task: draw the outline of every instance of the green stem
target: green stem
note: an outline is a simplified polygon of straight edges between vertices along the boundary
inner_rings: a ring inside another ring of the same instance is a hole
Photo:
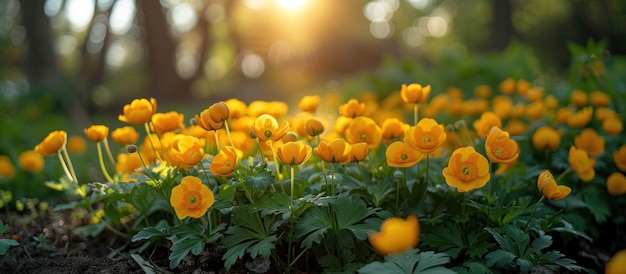
[[[295,182],[295,169],[293,165],[290,166],[291,176],[291,186],[290,184],[291,197],[292,203],[293,201],[294,192]]]
[[[74,181],[74,180],[67,166],[67,165],[64,160],[60,149],[58,152],[57,150],[57,154],[60,161],[63,169],[67,177],[72,181]]]
[[[270,141],[270,147],[273,159],[275,170],[277,175],[276,175],[280,185],[283,192],[284,193],[286,193],[284,186],[281,181],[282,181],[282,176],[280,172],[280,164],[276,153],[274,149],[273,143],[274,142]]]
[[[326,188],[330,190],[329,187],[329,185],[327,177],[325,170],[325,162],[323,161],[321,162],[322,168],[323,173],[322,171],[322,173],[325,183]]]
[[[97,147],[98,158],[101,170],[108,182],[112,182],[114,181],[108,173],[108,172],[105,166],[103,157],[102,148],[101,142],[96,143]]]
[[[148,122],[146,122],[145,124],[144,122],[144,127],[147,134],[148,139],[151,145],[152,149],[156,156],[159,161],[162,161],[160,154],[156,149],[154,145],[154,141],[152,139],[152,135],[149,126]]]
[[[214,130],[214,137],[216,145],[216,155],[219,154],[220,150],[219,139],[218,135],[217,130]]]
[[[359,168],[361,174],[363,178],[363,185],[366,189],[368,185],[367,182],[367,178],[360,163],[361,162],[356,162],[356,163]]]
[[[414,124],[415,126],[418,122],[418,105],[416,102],[414,105],[414,111],[413,109],[414,115]]]
[[[531,214],[531,215],[527,221],[524,227],[524,231],[527,231],[528,225],[529,227],[530,222],[534,216],[538,207],[543,201],[545,198],[545,196],[542,196],[535,206]]]
[[[335,181],[334,183],[335,175],[335,163],[331,163],[331,182],[330,195],[332,196],[334,195]]]
[[[110,160],[113,166],[117,165],[116,164],[116,163],[113,156],[108,142],[108,138],[106,136],[103,141],[104,143],[105,149]]]
[[[232,147],[235,147],[234,144],[229,128],[227,120],[224,121],[225,125],[225,129],[227,133],[228,138]]]

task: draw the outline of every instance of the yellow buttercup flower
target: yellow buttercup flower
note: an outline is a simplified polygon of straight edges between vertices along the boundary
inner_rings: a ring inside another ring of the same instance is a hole
[[[229,118],[233,119],[237,119],[244,116],[246,114],[247,108],[246,104],[242,101],[238,99],[234,98],[232,98],[227,100],[223,103],[228,107],[229,111]]]
[[[511,114],[511,113],[513,106],[513,102],[510,96],[503,95],[499,95],[494,97],[491,101],[492,101],[492,111],[499,117],[503,119],[504,119],[508,118]]]
[[[109,128],[105,125],[93,125],[89,127],[84,129],[84,132],[88,139],[93,142],[97,143],[102,141],[106,138],[107,138],[109,132]]]
[[[373,150],[378,146],[382,138],[381,128],[370,118],[363,116],[359,116],[354,118],[348,127],[345,131],[344,134],[348,143],[352,144],[364,142],[368,144],[368,148]]]
[[[364,103],[360,103],[357,99],[351,99],[346,103],[344,104],[339,107],[339,111],[342,116],[350,118],[354,118],[358,116],[362,116],[365,112],[365,105]]]
[[[319,104],[320,100],[320,96],[316,95],[308,95],[304,97],[299,101],[298,105],[299,109],[305,112],[314,112],[317,108]]]
[[[192,136],[177,134],[169,142],[169,144],[165,159],[172,166],[179,167],[185,169],[190,169],[199,163],[204,158],[204,152],[203,145],[198,138]]]
[[[252,131],[255,135],[261,142],[272,141],[278,141],[288,132],[289,128],[289,124],[287,121],[283,121],[280,125],[274,117],[268,114],[262,114],[256,119],[252,128]]]
[[[409,125],[396,118],[388,118],[383,121],[381,127],[381,132],[383,140],[388,144],[391,140],[404,138],[406,130],[411,127]]]
[[[619,115],[612,115],[612,116],[605,119],[602,123],[602,127],[604,131],[605,132],[610,135],[617,135],[623,132],[623,123]]]
[[[16,172],[15,167],[9,157],[5,155],[0,155],[0,178],[5,178],[10,179],[14,178]]]
[[[348,164],[351,160],[351,145],[343,139],[339,138],[336,138],[328,142],[326,141],[321,141],[319,145],[314,150],[315,154],[322,160],[326,162],[337,162],[343,164]]]
[[[360,162],[364,160],[367,156],[369,151],[368,144],[363,142],[364,143],[359,143],[351,144],[351,162]]]
[[[618,150],[613,153],[613,160],[619,170],[626,172],[626,144],[623,144]]]
[[[420,229],[418,217],[414,215],[409,215],[405,219],[394,217],[389,218],[382,222],[380,229],[380,232],[373,233],[369,235],[369,240],[373,247],[380,253],[385,255],[404,251],[415,247],[419,244]]]
[[[135,144],[139,138],[139,133],[134,127],[130,126],[125,126],[116,129],[111,132],[111,136],[113,140],[114,141],[119,144],[124,146],[125,145]]]
[[[545,115],[546,108],[544,104],[544,102],[539,100],[540,101],[535,101],[527,105],[526,109],[525,107],[526,116],[531,119],[531,120],[536,121],[543,118]]]
[[[607,179],[607,190],[611,196],[618,196],[626,194],[626,177],[623,173],[617,172],[613,172]]]
[[[554,95],[550,94],[544,98],[544,103],[547,109],[552,110],[554,110],[558,108],[559,104],[559,102]]]
[[[43,170],[45,163],[43,157],[39,154],[31,150],[27,150],[19,154],[18,159],[19,164],[23,170],[33,173],[37,173]]]
[[[155,113],[151,118],[154,129],[158,134],[162,134],[168,132],[174,131],[178,129],[183,128],[184,115],[175,111],[171,111],[166,113]]]
[[[590,95],[590,100],[592,105],[598,107],[605,107],[611,104],[611,99],[609,95],[603,92],[599,91],[592,91]]]
[[[283,164],[288,165],[300,165],[308,160],[312,154],[312,150],[311,146],[304,144],[300,142],[288,142],[277,148],[276,154],[278,158]]]
[[[585,128],[579,135],[575,136],[575,146],[580,149],[585,150],[590,157],[594,157],[604,152],[605,146],[605,139],[597,134],[595,130],[591,128]]]
[[[605,267],[605,274],[623,274],[625,269],[626,269],[626,249],[622,249],[613,255],[606,264]]]
[[[595,117],[597,121],[602,122],[606,119],[614,116],[618,114],[612,109],[607,107],[599,107],[595,109]]]
[[[510,116],[513,118],[522,118],[525,114],[525,110],[526,106],[525,103],[521,102],[519,102],[514,105],[513,106],[510,112]]]
[[[557,123],[566,123],[571,116],[573,115],[574,111],[572,108],[568,107],[564,108],[562,108],[558,109],[556,116],[556,119]]]
[[[518,119],[510,119],[507,123],[505,130],[511,135],[515,136],[524,134],[528,128],[528,125],[522,121]]]
[[[67,141],[67,147],[68,151],[75,153],[81,154],[85,152],[87,149],[87,144],[84,138],[78,135],[74,135],[70,137],[69,137]]]
[[[436,120],[429,118],[423,118],[414,126],[409,128],[406,133],[404,138],[404,142],[425,154],[432,154],[446,141],[446,132],[444,126],[436,122]]]
[[[547,126],[542,126],[537,129],[533,134],[531,138],[532,143],[535,148],[539,150],[545,150],[554,151],[560,146],[561,136],[557,130],[551,127]]]
[[[570,116],[569,116],[566,122],[568,126],[575,128],[580,128],[586,126],[591,120],[593,113],[593,108],[591,107],[586,107],[574,113]]]
[[[216,121],[212,119],[210,107],[204,110],[198,115],[197,113],[194,118],[194,119],[199,126],[204,129],[208,131],[213,131],[221,129],[224,127],[225,123],[223,120]]]
[[[214,196],[212,191],[205,185],[201,181],[198,177],[191,176],[187,176],[182,179],[181,184],[174,187],[171,194],[170,203],[175,211],[177,218],[182,220],[187,217],[198,218],[202,217],[214,203]]]
[[[474,121],[473,126],[476,132],[479,137],[486,137],[491,129],[494,125],[495,127],[502,128],[502,121],[500,117],[496,114],[488,111],[483,113],[480,118]]]
[[[551,200],[559,200],[563,199],[568,196],[571,192],[571,188],[567,186],[562,185],[558,185],[554,177],[551,172],[546,170],[541,173],[538,178],[537,183],[538,188],[543,196]]]
[[[511,78],[507,78],[499,84],[499,89],[502,93],[507,94],[512,94],[515,90],[515,79]]]
[[[225,177],[231,177],[237,164],[238,157],[237,152],[235,148],[231,146],[224,146],[220,151],[213,159],[209,168],[210,172],[216,176]]]
[[[587,152],[581,149],[578,149],[574,146],[572,146],[569,151],[568,161],[573,171],[577,174],[579,178],[586,182],[591,181],[595,176],[595,169],[594,171],[595,160],[591,158],[587,155]]]
[[[61,129],[57,131],[53,131],[36,146],[34,150],[38,153],[43,156],[47,156],[55,154],[65,146],[67,141],[67,133]]]
[[[483,187],[490,180],[489,165],[487,159],[476,151],[472,146],[465,147],[456,149],[449,158],[448,166],[442,171],[444,177],[447,184],[453,187],[456,187],[459,192],[466,192],[470,190]]]
[[[124,106],[123,110],[123,114],[121,114],[117,117],[120,121],[138,125],[143,124],[149,121],[156,112],[157,106],[156,99],[152,98],[149,99],[143,98],[139,99],[134,99],[131,103]]]
[[[529,90],[532,86],[532,84],[526,80],[524,79],[520,79],[516,82],[515,87],[516,91],[518,94],[526,96]]]
[[[588,103],[588,97],[589,97],[587,93],[581,90],[574,90],[570,95],[570,102],[574,105],[578,107],[582,107],[587,105]]]
[[[493,127],[490,132],[486,139],[485,146],[486,153],[488,157],[491,162],[498,163],[510,163],[515,161],[519,156],[519,147],[517,143],[509,137],[509,133],[500,129],[496,127]]]
[[[525,96],[526,98],[529,102],[534,102],[543,99],[545,94],[544,88],[540,87],[531,87],[528,91]]]
[[[120,175],[122,181],[136,181],[136,179],[130,179],[129,176],[133,174],[138,174],[140,173],[139,169],[143,166],[139,153],[141,152],[137,152],[133,153],[122,153],[118,154],[115,168],[118,175]],[[145,156],[141,156],[142,157],[146,158]]]
[[[484,98],[488,98],[491,96],[492,92],[491,87],[487,85],[479,85],[474,88],[474,93],[477,97]]]
[[[401,141],[395,141],[388,146],[385,151],[386,161],[388,165],[392,167],[405,168],[410,167],[414,165],[423,159],[424,155],[420,152],[411,146]]]
[[[314,137],[319,135],[323,133],[325,128],[323,123],[318,119],[312,118],[310,118],[305,121],[304,126],[304,130],[308,136]]]
[[[402,84],[400,93],[402,98],[405,103],[418,104],[423,103],[428,99],[431,92],[431,86],[429,85],[423,86],[419,84],[414,83],[408,85]]]

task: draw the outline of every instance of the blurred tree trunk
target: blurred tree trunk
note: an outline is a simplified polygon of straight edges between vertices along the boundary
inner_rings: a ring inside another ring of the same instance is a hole
[[[492,0],[492,20],[490,28],[490,37],[486,49],[496,51],[500,51],[505,49],[515,34],[515,32],[512,21],[512,11],[513,9],[511,0]]]
[[[26,74],[30,81],[51,86],[58,85],[60,72],[58,66],[54,49],[50,21],[44,12],[44,8],[45,0],[21,0],[22,22],[26,31],[27,47],[27,53],[23,63]]]

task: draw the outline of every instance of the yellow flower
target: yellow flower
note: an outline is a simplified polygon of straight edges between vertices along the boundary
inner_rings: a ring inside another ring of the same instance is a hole
[[[216,121],[211,117],[211,112],[210,108],[208,108],[204,110],[199,114],[200,115],[196,114],[194,118],[197,124],[202,128],[208,131],[213,131],[218,130],[224,127],[224,120]]]
[[[594,171],[595,160],[588,157],[587,152],[581,149],[577,149],[574,145],[570,149],[569,154],[568,161],[573,171],[577,174],[579,178],[586,182],[591,181],[595,176],[595,169]]]
[[[511,78],[507,78],[499,84],[499,89],[502,93],[507,94],[511,94],[514,92],[515,88],[515,79]]]
[[[307,161],[310,157],[312,153],[312,147],[304,144],[300,142],[288,142],[277,148],[276,153],[277,157],[283,164],[288,165],[299,165]]]
[[[437,124],[436,120],[429,118],[423,118],[416,125],[409,128],[406,133],[404,138],[404,142],[421,152],[425,154],[432,154],[446,141],[446,134],[444,126],[441,124]]]
[[[626,172],[626,144],[625,144],[621,146],[619,150],[614,152],[613,155],[613,160],[619,170]]]
[[[606,107],[600,107],[595,109],[595,117],[597,121],[602,122],[606,119],[613,116],[617,115],[615,111],[613,109]]]
[[[16,171],[14,166],[11,160],[8,156],[4,155],[0,155],[0,178],[5,178],[10,179],[14,178]]]
[[[322,160],[326,162],[337,162],[343,164],[348,164],[351,160],[351,145],[343,139],[339,138],[336,138],[328,142],[326,141],[321,141],[319,145],[314,150],[315,154]]]
[[[541,119],[545,116],[545,111],[546,109],[544,104],[543,101],[536,101],[527,105],[526,109],[525,107],[526,116],[530,118],[531,120],[535,121]]]
[[[482,187],[490,180],[489,165],[487,159],[476,151],[472,146],[466,146],[468,147],[459,148],[454,151],[450,157],[448,164],[448,167],[444,168],[442,172],[447,184],[453,187],[456,187],[459,192],[466,192],[473,189]]]
[[[479,85],[474,88],[474,93],[477,97],[484,98],[488,98],[491,96],[492,92],[491,87],[487,85]]]
[[[531,83],[524,79],[519,79],[516,83],[516,84],[515,88],[517,93],[525,96],[528,92],[528,91],[531,87]]]
[[[67,141],[67,133],[62,130],[52,132],[43,140],[37,145],[34,150],[38,153],[43,156],[47,156],[55,154],[65,146]]]
[[[607,190],[611,196],[619,196],[625,194],[626,194],[626,176],[623,174],[619,172],[613,172],[607,179]]]
[[[517,143],[509,137],[509,133],[502,130],[496,127],[493,127],[490,132],[486,139],[485,146],[486,153],[488,157],[491,162],[498,163],[510,163],[515,161],[519,156],[519,147]]]
[[[403,138],[405,135],[406,130],[410,127],[409,125],[396,118],[388,118],[383,121],[381,128],[382,137],[388,144],[391,140]]]
[[[117,173],[121,176],[121,181],[136,181],[136,179],[130,179],[128,175],[140,173],[139,168],[143,167],[139,153],[141,152],[136,152],[134,153],[122,153],[118,154],[115,168]]]
[[[237,164],[238,157],[237,152],[235,148],[231,146],[224,146],[220,151],[213,159],[209,168],[210,172],[216,176],[227,177],[231,177]]]
[[[359,143],[351,144],[351,162],[360,162],[364,160],[367,157],[369,149],[368,148],[368,144],[363,142]]]
[[[574,90],[570,95],[570,102],[576,106],[579,107],[586,106],[588,102],[588,97],[587,93],[581,90]]]
[[[544,103],[547,109],[554,110],[559,107],[559,103],[558,101],[554,95],[550,94],[544,98]]]
[[[568,196],[571,192],[571,188],[567,186],[562,185],[558,185],[554,177],[550,171],[546,170],[541,173],[538,178],[537,183],[538,188],[543,196],[551,200],[559,200],[563,199]]]
[[[623,130],[623,125],[622,121],[618,115],[613,115],[613,116],[606,118],[602,123],[602,127],[605,132],[610,135],[616,135],[620,134]]]
[[[205,185],[201,181],[198,177],[191,176],[187,176],[182,179],[181,184],[174,187],[171,194],[170,203],[175,211],[177,218],[182,220],[187,217],[198,218],[202,217],[207,212],[208,208],[212,206],[214,202],[214,196],[211,190]]]
[[[622,274],[624,273],[624,269],[626,269],[626,249],[623,249],[614,254],[605,265],[605,274]]]
[[[422,160],[424,155],[420,152],[411,146],[400,141],[395,141],[389,145],[386,149],[385,153],[386,159],[387,164],[392,167],[405,168],[410,167]]]
[[[152,98],[149,99],[143,98],[139,99],[135,99],[129,104],[125,105],[123,109],[123,114],[118,115],[118,119],[123,122],[134,124],[143,124],[150,121],[151,117],[156,113],[157,105],[156,99]]]
[[[611,99],[609,95],[603,92],[599,91],[592,91],[590,95],[590,100],[592,105],[598,107],[604,107],[608,106],[611,102]]]
[[[589,123],[592,117],[593,113],[593,108],[591,107],[586,107],[574,113],[570,116],[569,116],[566,122],[568,126],[575,128],[579,128],[583,127]]]
[[[189,169],[195,166],[203,159],[204,155],[204,151],[203,146],[199,139],[195,137],[181,134],[177,134],[170,142],[168,151],[166,159],[170,165],[181,168],[185,169]]]
[[[311,95],[313,96],[306,95],[308,96],[305,96],[300,100],[298,105],[299,109],[305,112],[314,112],[317,108],[319,104],[321,98],[317,95]]]
[[[255,135],[261,142],[272,141],[277,141],[281,139],[285,135],[289,129],[289,123],[286,121],[284,121],[279,125],[278,121],[272,116],[268,114],[261,114],[255,121],[252,128],[252,131]]]
[[[85,134],[90,141],[97,143],[102,141],[107,137],[109,132],[109,128],[105,125],[93,125],[88,128],[85,128],[84,131]]]
[[[559,123],[566,123],[570,116],[571,117],[573,115],[574,111],[572,108],[566,107],[568,108],[560,108],[557,112],[556,117],[556,121]]]
[[[540,87],[533,87],[529,89],[526,95],[527,100],[531,102],[534,102],[540,100],[544,97],[545,91],[544,93],[544,88]]]
[[[352,118],[354,118],[358,116],[362,116],[365,112],[365,104],[363,103],[359,103],[359,101],[355,99],[351,99],[346,103],[344,104],[339,107],[340,114],[345,117]]]
[[[236,119],[242,117],[246,114],[246,110],[247,106],[244,102],[240,100],[235,98],[230,98],[232,99],[229,99],[224,102],[228,108],[229,110],[229,118],[234,119]]]
[[[227,105],[223,102],[217,102],[212,105],[208,108],[209,112],[209,114],[212,120],[217,123],[225,121],[229,118],[230,112],[228,105]]]
[[[87,144],[84,138],[78,135],[74,135],[70,137],[69,137],[67,141],[67,147],[68,151],[80,154],[84,153],[87,149]]]
[[[19,154],[18,161],[22,169],[28,172],[35,173],[40,172],[43,168],[45,163],[43,157],[39,154],[31,150],[27,150]]]
[[[401,94],[400,92],[402,98],[405,103],[417,104],[424,103],[428,98],[431,92],[431,86],[429,85],[423,86],[419,84],[414,83],[407,85],[402,83],[401,90]]]
[[[359,116],[354,118],[344,133],[346,139],[348,143],[352,144],[364,142],[368,143],[368,148],[373,150],[378,146],[382,138],[381,128],[370,118],[363,116]]]
[[[597,134],[595,130],[591,128],[585,128],[579,135],[575,136],[575,146],[580,149],[585,150],[590,157],[594,157],[604,152],[605,146],[605,139]]]
[[[516,136],[517,135],[521,135],[525,133],[528,127],[528,125],[522,121],[518,119],[511,119],[507,122],[507,126],[505,128],[506,131],[510,133],[510,135]]]
[[[513,106],[510,112],[510,116],[514,118],[522,118],[525,114],[525,110],[526,106],[523,102],[519,102],[514,105]]]
[[[555,151],[559,147],[561,139],[559,132],[555,129],[551,127],[547,126],[542,126],[537,129],[533,134],[531,138],[534,147],[539,150],[546,150]]]
[[[513,103],[512,99],[508,96],[504,95],[498,95],[492,99],[492,110],[497,116],[502,118],[503,119],[508,118],[511,114],[511,112],[513,107]]]
[[[171,111],[166,113],[155,113],[152,117],[152,123],[157,134],[161,134],[179,129],[183,127],[184,115],[175,111]]]
[[[129,126],[125,126],[116,129],[111,132],[111,136],[113,140],[117,143],[121,145],[126,145],[135,144],[139,138],[139,134],[137,130],[133,127]]]
[[[382,222],[380,229],[380,232],[373,233],[369,235],[369,240],[372,246],[379,252],[385,255],[404,251],[415,247],[419,244],[420,229],[418,217],[414,215],[409,215],[405,219],[394,217],[389,218]]]
[[[312,137],[317,136],[323,133],[325,128],[323,123],[318,119],[312,118],[305,120],[304,127],[304,131],[305,131],[307,135]]]
[[[486,137],[491,129],[494,125],[495,127],[502,128],[502,123],[501,119],[498,115],[493,112],[487,111],[482,114],[480,118],[474,121],[473,126],[476,132],[479,137]]]

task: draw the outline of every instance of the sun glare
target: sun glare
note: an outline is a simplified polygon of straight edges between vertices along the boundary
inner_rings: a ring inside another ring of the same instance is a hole
[[[277,3],[280,7],[291,10],[295,10],[302,7],[306,2],[306,0],[276,0]]]

